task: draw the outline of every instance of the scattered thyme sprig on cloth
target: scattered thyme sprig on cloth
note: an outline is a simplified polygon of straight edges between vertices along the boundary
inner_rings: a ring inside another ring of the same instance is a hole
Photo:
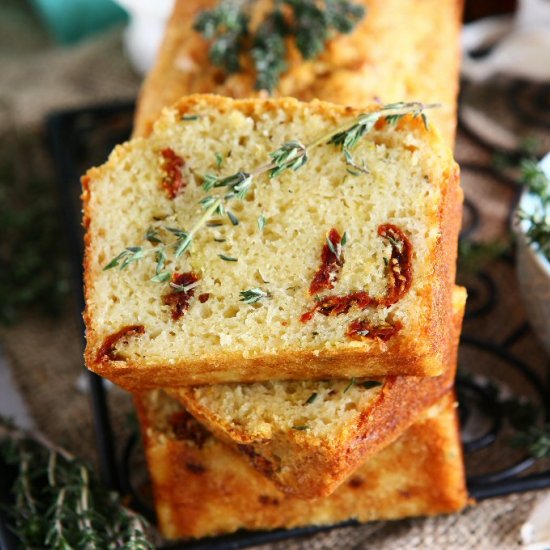
[[[366,13],[364,7],[347,0],[275,0],[273,10],[266,13],[255,29],[251,28],[252,8],[256,2],[252,0],[221,0],[215,8],[203,11],[195,18],[194,29],[210,41],[209,56],[211,63],[229,74],[239,72],[242,68],[243,57],[248,53],[256,71],[256,89],[272,92],[278,84],[280,77],[288,68],[287,40],[293,42],[304,59],[313,59],[320,55],[326,48],[327,43],[336,33],[349,34]]]
[[[145,232],[145,239],[151,243],[151,248],[147,249],[141,246],[130,246],[126,248],[108,263],[103,270],[118,267],[122,270],[149,255],[154,255],[157,263],[155,273],[151,280],[160,283],[169,281],[172,275],[171,270],[164,270],[169,251],[173,251],[174,258],[179,258],[189,249],[195,236],[202,227],[214,223],[211,219],[215,216],[223,216],[227,214],[226,204],[232,200],[243,200],[257,178],[265,173],[270,178],[278,177],[287,170],[297,171],[306,164],[312,150],[324,144],[331,144],[342,150],[345,163],[349,164],[351,152],[363,136],[373,129],[378,120],[390,117],[390,123],[395,124],[406,115],[411,115],[415,118],[421,117],[427,128],[427,121],[424,111],[439,106],[434,104],[425,105],[418,102],[400,102],[382,106],[378,110],[363,114],[335,129],[320,136],[306,145],[298,140],[288,141],[274,151],[269,153],[267,162],[248,172],[243,171],[224,177],[206,174],[203,180],[203,188],[206,193],[219,189],[224,191],[219,194],[207,194],[199,201],[204,210],[202,215],[188,231],[170,227],[163,228],[175,237],[172,242],[166,243],[160,238],[158,230],[151,227]],[[225,261],[236,261],[238,259],[220,255]],[[230,215],[231,222],[235,225],[238,221],[235,216]]]
[[[153,546],[146,536],[146,521],[123,506],[118,495],[103,488],[85,463],[40,437],[33,437],[15,428],[0,417],[0,459],[17,470],[12,489],[13,502],[8,511],[15,532],[24,548],[50,548],[64,550],[75,548],[98,549],[153,550]]]
[[[550,181],[538,164],[536,160],[526,159],[521,162],[521,181],[538,201],[536,208],[531,213],[521,209],[518,213],[520,220],[528,222],[525,234],[528,242],[543,254],[546,258],[550,260]]]

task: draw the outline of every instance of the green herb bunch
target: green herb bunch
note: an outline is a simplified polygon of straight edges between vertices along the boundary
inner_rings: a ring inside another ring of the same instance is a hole
[[[204,175],[202,187],[206,195],[199,201],[204,211],[202,215],[189,230],[164,226],[160,228],[149,227],[143,237],[150,243],[151,247],[137,246],[129,246],[104,266],[104,270],[116,268],[123,270],[133,263],[139,261],[148,256],[154,256],[156,263],[155,274],[150,280],[159,283],[167,283],[172,277],[174,272],[166,268],[166,262],[170,254],[177,259],[190,249],[196,234],[204,227],[217,227],[221,222],[211,218],[227,215],[233,226],[239,224],[238,218],[228,210],[227,205],[234,200],[244,200],[257,178],[265,174],[270,178],[278,177],[288,170],[297,171],[306,164],[312,151],[322,145],[332,145],[341,150],[345,164],[350,166],[351,153],[361,138],[373,129],[377,121],[384,118],[391,124],[395,124],[406,115],[421,118],[427,128],[427,121],[424,110],[438,106],[412,102],[408,103],[400,102],[382,106],[375,111],[362,114],[343,125],[328,132],[305,144],[296,139],[287,142],[268,154],[268,158],[265,163],[249,171],[242,171],[223,177],[211,174]],[[245,303],[255,303],[266,296],[251,296],[247,295],[241,295]],[[231,262],[237,262],[238,258],[219,254],[220,259]],[[258,221],[258,227],[261,232],[267,220],[261,215]],[[345,245],[346,234],[341,245]],[[168,238],[161,236],[161,230]]]
[[[528,222],[527,224],[526,235],[528,242],[541,252],[544,256],[550,260],[550,181],[535,160],[525,159],[521,164],[521,181],[526,186],[529,191],[537,200],[537,205],[532,212],[527,212],[523,210],[519,210],[519,218]]]
[[[194,29],[202,34],[210,43],[209,56],[212,63],[228,73],[236,73],[242,69],[242,60],[248,53],[256,71],[256,89],[272,92],[278,84],[280,77],[288,68],[287,39],[294,43],[304,59],[312,59],[320,55],[326,48],[327,43],[335,33],[350,33],[365,14],[364,8],[347,0],[273,0],[273,10],[267,13],[256,28],[252,29],[250,23],[254,0],[222,0],[214,9],[202,11],[195,20]]]
[[[15,480],[11,488],[13,502],[8,511],[13,529],[24,548],[33,549],[51,548],[57,550],[85,549],[110,550],[120,549],[129,550],[150,550],[154,548],[146,536],[146,525],[143,519],[123,506],[118,495],[104,489],[97,480],[89,467],[83,462],[45,440],[31,438],[0,418],[0,459],[15,470]]]
[[[68,268],[64,250],[63,238],[56,200],[56,191],[48,162],[45,158],[40,136],[18,133],[7,127],[0,135],[0,231],[2,238],[0,245],[0,324],[9,324],[15,322],[28,310],[40,310],[50,314],[56,314],[61,310],[68,290]]]
[[[525,449],[529,455],[535,458],[550,458],[550,423],[540,425],[537,421],[537,410],[533,403],[527,400],[523,400],[516,398],[510,398],[499,402],[500,406],[503,413],[512,427],[516,430],[516,434],[511,438],[511,443],[514,447]]]
[[[514,433],[508,439],[507,443],[513,447],[526,451],[529,456],[539,459],[544,458],[550,458],[550,422],[543,423],[539,420],[540,416],[540,409],[530,400],[523,397],[513,396],[506,398],[502,397],[500,387],[490,380],[483,388],[492,396],[501,413]],[[472,380],[472,375],[468,373],[460,373],[460,377],[465,380]]]

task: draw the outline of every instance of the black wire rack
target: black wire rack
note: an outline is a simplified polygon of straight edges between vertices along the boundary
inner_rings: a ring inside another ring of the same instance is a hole
[[[489,318],[500,301],[499,289],[491,272],[481,270],[468,281],[469,301],[466,314],[465,331],[461,339],[461,357],[464,352],[473,353],[476,359],[468,364],[467,374],[459,372],[457,387],[463,431],[463,444],[467,460],[467,479],[469,494],[478,500],[550,487],[550,467],[546,468],[527,454],[516,453],[508,462],[503,461],[482,472],[469,466],[469,459],[494,447],[506,431],[506,422],[499,397],[492,389],[502,381],[475,372],[477,363],[497,362],[501,372],[513,371],[524,391],[536,405],[542,422],[550,421],[550,392],[547,371],[538,370],[513,353],[512,348],[524,339],[533,337],[530,327],[522,319],[507,336],[497,342],[468,334],[468,321]],[[83,307],[82,282],[82,235],[80,210],[80,176],[89,166],[103,162],[113,147],[130,136],[134,107],[132,101],[113,104],[93,106],[51,114],[47,121],[47,134],[58,175],[59,191],[73,271],[74,287],[78,297],[76,313],[80,319]],[[115,441],[104,381],[93,373],[88,373],[101,478],[106,487],[132,496],[134,507],[154,522],[154,513],[150,505],[142,501],[133,486],[131,476],[131,459],[137,447],[138,437],[135,433],[125,445],[121,457],[117,456]],[[349,522],[330,527],[314,527],[264,532],[242,532],[203,540],[169,545],[170,549],[237,549],[312,534],[356,523]],[[535,93],[522,83],[515,83],[510,87],[508,100],[519,116],[534,124],[550,126],[550,117],[537,117],[530,111],[523,112],[521,97],[537,102],[539,108],[548,109],[550,87],[544,86]],[[515,180],[484,164],[466,163],[462,165],[463,174],[473,172],[498,180],[499,184],[514,190],[514,199],[510,205],[510,218],[522,190]],[[470,239],[480,224],[481,214],[474,202],[465,198],[465,222],[460,239]],[[461,130],[482,147],[494,153],[495,148],[478,136],[462,122]],[[473,433],[469,428],[482,415],[484,421]],[[498,260],[513,265],[513,258],[505,255]],[[3,535],[0,528],[0,544]]]

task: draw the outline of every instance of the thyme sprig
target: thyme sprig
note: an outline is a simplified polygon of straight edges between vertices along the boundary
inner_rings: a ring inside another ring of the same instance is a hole
[[[122,505],[119,496],[104,489],[97,480],[91,469],[82,461],[40,437],[31,437],[0,418],[0,459],[16,469],[16,477],[11,489],[13,502],[8,511],[13,528],[24,548],[44,548],[67,549],[73,548],[143,550],[152,550],[153,546],[147,537],[145,521]]]
[[[360,166],[355,160],[347,148],[344,152],[344,156],[348,167],[347,172],[354,176],[359,176],[362,174],[369,174],[370,172],[367,167],[364,160]]]
[[[209,56],[211,63],[229,74],[239,72],[242,68],[244,58],[249,55],[256,71],[256,89],[272,92],[276,88],[281,76],[288,68],[288,56],[287,41],[293,42],[304,59],[312,59],[318,57],[326,48],[327,43],[336,33],[349,34],[366,13],[364,7],[353,3],[349,0],[275,0],[272,11],[267,11],[255,29],[251,28],[250,23],[254,2],[247,0],[221,0],[214,9],[202,11],[195,20],[194,29],[210,41]]]
[[[424,104],[417,102],[401,102],[387,105],[368,113],[364,113],[334,129],[319,136],[307,144],[297,140],[290,140],[268,154],[268,158],[266,162],[249,171],[240,171],[225,177],[208,174],[204,176],[202,187],[206,193],[219,189],[224,191],[220,194],[207,194],[198,202],[205,211],[188,232],[178,228],[165,227],[175,238],[174,242],[164,243],[156,230],[149,228],[145,237],[152,246],[148,250],[141,246],[129,246],[109,262],[103,269],[107,270],[116,267],[123,269],[151,254],[155,254],[157,262],[155,275],[151,280],[155,282],[167,282],[172,272],[164,270],[168,250],[174,250],[174,257],[178,258],[189,249],[195,236],[203,226],[212,226],[215,222],[211,219],[216,216],[225,216],[228,212],[225,205],[233,200],[244,200],[257,178],[264,174],[271,178],[279,177],[288,170],[297,171],[308,162],[312,150],[322,145],[333,145],[342,150],[346,164],[351,151],[365,134],[372,130],[378,120],[392,116],[401,118],[409,114],[415,118],[424,115],[424,110],[439,107],[435,104]],[[219,257],[227,261],[237,261],[237,259],[219,253]],[[257,223],[261,231],[265,225],[265,218],[260,218]],[[234,225],[239,222],[233,215],[228,216]],[[345,234],[342,246],[347,238]]]

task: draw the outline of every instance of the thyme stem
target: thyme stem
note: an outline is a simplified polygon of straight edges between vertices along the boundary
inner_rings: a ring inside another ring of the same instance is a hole
[[[0,461],[17,469],[16,481],[10,486],[16,502],[9,508],[9,516],[23,548],[54,548],[60,550],[75,548],[90,550],[95,549],[119,548],[123,550],[152,550],[153,546],[146,537],[145,526],[135,514],[123,507],[118,495],[107,491],[100,485],[93,472],[85,463],[60,449],[44,438],[45,446],[36,438],[16,428],[0,416]]]
[[[215,201],[203,214],[199,220],[195,224],[188,233],[187,235],[177,249],[175,255],[177,257],[181,256],[183,253],[190,245],[194,236],[202,227],[213,215],[218,209],[223,202],[224,198],[220,195]]]

